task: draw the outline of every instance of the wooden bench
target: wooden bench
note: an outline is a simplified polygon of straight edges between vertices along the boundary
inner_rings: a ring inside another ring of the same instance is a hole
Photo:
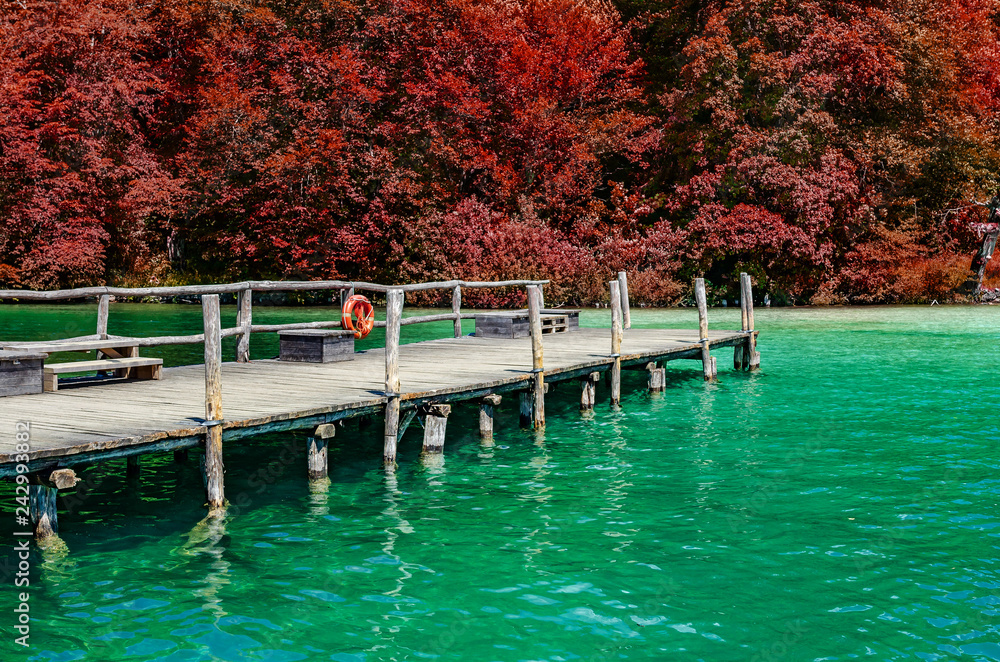
[[[99,371],[114,371],[116,377],[123,378],[127,377],[143,380],[159,380],[162,376],[162,359],[154,358],[132,357],[128,358],[115,358],[44,365],[43,383],[44,391],[53,392],[58,390],[59,374]]]

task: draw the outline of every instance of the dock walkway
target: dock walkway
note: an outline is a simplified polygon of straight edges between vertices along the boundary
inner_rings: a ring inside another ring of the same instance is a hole
[[[31,423],[31,465],[57,460],[65,465],[196,446],[204,440],[204,365],[164,368],[162,381],[125,381],[64,387],[56,392],[4,399],[0,417],[0,429],[13,431],[20,420]],[[386,404],[384,348],[357,352],[353,361],[330,363],[298,363],[269,360],[222,364],[223,439],[227,441],[270,431],[308,428],[342,419],[379,412]],[[530,338],[507,339],[464,337],[410,343],[400,347],[401,405],[404,409],[430,403],[461,402],[488,395],[529,389],[533,359]],[[610,335],[606,329],[583,328],[577,331],[543,336],[546,382],[569,380],[611,368]],[[623,367],[679,359],[701,359],[698,330],[632,329],[625,337],[620,352]],[[14,474],[15,442],[12,434],[0,436],[0,476]],[[711,331],[709,335],[711,348],[735,346],[745,342],[745,332]]]

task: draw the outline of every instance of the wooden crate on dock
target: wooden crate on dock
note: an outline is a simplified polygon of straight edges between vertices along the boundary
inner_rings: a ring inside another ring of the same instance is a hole
[[[350,331],[321,329],[304,329],[298,330],[279,331],[280,342],[279,359],[283,361],[325,363],[354,360],[354,333]]]
[[[43,364],[48,355],[46,353],[4,350],[0,350],[0,397],[9,396],[41,393],[43,389]]]
[[[517,338],[528,337],[530,333],[527,310],[518,310],[479,314],[475,315],[476,337],[499,338]],[[543,334],[568,332],[579,329],[579,310],[544,310],[540,316]]]

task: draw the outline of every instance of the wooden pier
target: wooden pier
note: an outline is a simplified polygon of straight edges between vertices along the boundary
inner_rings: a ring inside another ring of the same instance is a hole
[[[497,404],[509,394],[518,394],[522,425],[540,427],[545,425],[545,393],[550,382],[578,383],[583,411],[593,407],[600,374],[607,373],[612,406],[620,401],[621,369],[648,370],[650,390],[663,390],[663,363],[676,359],[701,360],[706,381],[716,380],[716,362],[710,350],[733,346],[735,370],[751,370],[759,366],[749,277],[741,278],[743,321],[740,330],[708,332],[703,280],[695,283],[700,323],[699,330],[630,329],[626,277],[622,274],[610,283],[612,329],[583,328],[563,333],[543,333],[542,282],[466,283],[456,281],[395,287],[333,281],[303,284],[243,283],[230,286],[199,286],[216,290],[202,294],[205,333],[183,337],[118,339],[107,334],[108,298],[131,290],[44,292],[0,291],[0,298],[41,299],[99,296],[98,333],[73,343],[143,346],[180,343],[204,343],[205,364],[162,369],[160,380],[123,379],[60,387],[59,391],[0,398],[0,441],[0,475],[29,485],[37,535],[44,536],[58,530],[54,495],[75,485],[73,466],[127,457],[136,469],[139,455],[205,447],[206,494],[210,512],[224,512],[224,451],[228,443],[263,433],[301,429],[311,430],[306,475],[312,480],[326,478],[326,448],[339,420],[376,415],[384,417],[383,463],[390,471],[395,465],[397,446],[411,421],[419,415],[424,421],[423,452],[442,453],[451,406],[464,403],[479,407],[481,436],[491,437]],[[361,288],[386,294],[386,347],[354,353],[353,360],[323,363],[249,359],[250,333],[340,327],[340,319],[317,323],[256,326],[250,321],[252,289],[340,289],[345,296]],[[531,335],[509,339],[462,335],[461,320],[474,316],[455,303],[450,314],[402,318],[403,302],[408,289],[450,288],[459,303],[462,287],[526,287]],[[454,337],[400,345],[399,332],[401,325],[453,319]],[[240,316],[237,328],[220,329],[218,295],[223,287],[239,294]],[[5,351],[35,356],[40,351],[59,351],[61,340],[44,343],[2,343]],[[236,362],[222,362],[221,338],[239,334]],[[164,294],[193,288],[160,288]],[[19,427],[28,435],[14,436]]]

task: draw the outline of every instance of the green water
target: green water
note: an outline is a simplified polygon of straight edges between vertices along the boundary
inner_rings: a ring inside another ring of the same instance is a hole
[[[645,393],[642,373],[626,372],[621,411],[611,411],[602,382],[596,412],[580,416],[576,385],[557,386],[547,399],[548,427],[542,435],[520,430],[512,397],[499,408],[495,446],[480,445],[474,408],[456,407],[442,466],[422,464],[416,425],[403,440],[398,473],[387,477],[380,469],[380,429],[351,424],[332,441],[330,487],[311,492],[305,479],[302,435],[279,435],[227,445],[227,497],[239,504],[222,524],[205,523],[197,453],[185,467],[167,456],[145,460],[141,480],[127,480],[122,462],[85,469],[83,489],[59,505],[63,546],[33,552],[31,649],[22,650],[11,643],[15,589],[9,585],[0,611],[2,660],[474,660],[1000,660],[1000,468],[996,403],[1000,308],[901,308],[758,310],[763,370],[753,376],[731,372],[731,351],[719,351],[720,384],[705,386],[697,362],[671,364],[664,395]],[[200,310],[181,306],[114,306],[112,333],[196,332]],[[0,307],[0,336],[60,336],[45,308]],[[691,310],[633,311],[634,326],[696,326]],[[89,334],[94,306],[58,308],[66,326]],[[273,309],[254,313],[261,321],[323,317],[323,310]],[[11,542],[13,494],[8,484],[0,494],[7,506],[0,531]],[[410,340],[449,333],[446,325],[404,328]],[[197,360],[199,346],[164,351],[169,363]],[[733,328],[738,310],[712,310],[713,326]],[[586,312],[584,324],[606,324],[607,310]],[[275,353],[255,336],[255,357]]]

